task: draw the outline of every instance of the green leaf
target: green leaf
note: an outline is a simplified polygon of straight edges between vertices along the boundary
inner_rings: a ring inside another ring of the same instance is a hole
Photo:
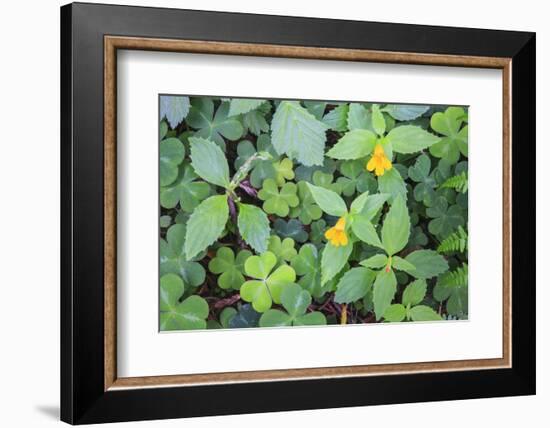
[[[427,287],[427,282],[423,279],[418,279],[409,284],[405,289],[403,293],[402,300],[403,305],[407,306],[408,305],[414,306],[419,304],[424,298],[426,293]]]
[[[253,256],[247,259],[245,266],[245,271],[247,275],[253,278],[264,280],[266,280],[270,273],[272,269],[276,266],[277,262],[277,257],[272,252],[268,251],[258,256]]]
[[[298,284],[303,288],[311,293],[314,297],[318,297],[322,294],[320,276],[320,259],[317,248],[313,245],[308,243],[301,246],[299,254],[291,259],[291,266],[299,277]]]
[[[322,165],[323,161],[327,126],[323,123],[319,121],[296,101],[281,101],[278,106],[273,118],[271,125],[272,135],[272,143],[278,153],[281,154],[285,153],[290,159],[295,159],[306,166],[317,165]]]
[[[361,215],[354,215],[352,222],[352,230],[357,237],[362,241],[366,243],[380,248],[385,249],[385,248],[377,234],[376,230],[372,224],[365,216]]]
[[[357,267],[351,269],[344,274],[338,283],[334,301],[337,303],[352,303],[364,297],[371,287],[375,277],[375,273],[371,270],[365,267]]]
[[[176,138],[168,138],[161,141],[160,146],[160,185],[165,186],[170,185],[178,177],[178,165],[182,162],[185,155],[185,149],[181,141]]]
[[[426,209],[426,215],[432,219],[428,225],[428,230],[440,239],[444,239],[459,227],[464,225],[465,221],[463,216],[463,212],[461,207],[457,205],[448,206],[448,203],[445,197],[439,195],[432,206]]]
[[[397,198],[395,197],[400,196],[406,200],[407,194],[407,189],[404,181],[397,168],[393,168],[388,170],[382,175],[378,177],[378,184],[380,193],[392,195],[391,196],[392,199]]]
[[[321,279],[321,285],[323,285],[336,276],[346,264],[353,249],[353,244],[348,241],[348,245],[336,247],[332,245],[328,244],[325,246],[322,254],[321,265],[321,270],[322,274]]]
[[[229,169],[227,161],[223,152],[216,144],[209,140],[202,138],[190,137],[192,165],[196,173],[205,180],[213,184],[226,188],[228,187],[230,182],[229,175]]]
[[[322,120],[329,128],[334,130],[338,132],[345,132],[347,129],[347,121],[349,108],[348,104],[345,103],[338,106],[332,110],[327,113]]]
[[[260,318],[260,314],[254,310],[250,304],[246,304],[241,307],[236,315],[232,317],[229,323],[229,328],[249,328],[258,326],[258,322]]]
[[[208,269],[215,274],[221,274],[218,278],[217,282],[221,289],[234,289],[238,290],[245,281],[243,274],[244,272],[244,262],[253,254],[247,250],[243,250],[238,253],[236,258],[232,249],[228,247],[220,247],[216,253],[216,257],[211,260],[208,265]]]
[[[410,317],[414,321],[437,321],[442,319],[440,315],[431,308],[423,305],[419,305],[411,308],[409,312]]]
[[[201,203],[192,213],[188,221],[185,242],[185,253],[188,260],[192,259],[196,254],[205,249],[214,242],[222,233],[228,220],[229,212],[228,204],[226,195],[218,195],[210,197]]]
[[[160,117],[161,119],[165,117],[169,123],[171,128],[175,129],[187,115],[189,111],[190,106],[190,102],[189,97],[185,96],[172,96],[162,95],[160,98]]]
[[[273,162],[273,166],[276,172],[276,176],[275,178],[278,185],[281,186],[285,183],[285,180],[292,180],[295,176],[293,169],[293,164],[291,160],[287,158],[285,158],[280,161]]]
[[[254,205],[239,203],[238,225],[240,233],[244,240],[258,253],[264,253],[267,249],[268,241],[270,233],[269,221],[266,214],[259,208]]]
[[[191,99],[191,108],[186,119],[189,126],[197,130],[194,136],[211,140],[217,144],[220,148],[225,149],[225,138],[231,141],[236,141],[243,135],[244,131],[242,124],[237,117],[228,117],[229,109],[229,102],[222,102],[214,115],[214,102],[209,97],[200,97]]]
[[[184,163],[179,169],[179,174],[177,179],[171,184],[165,187],[161,187],[160,192],[160,206],[170,209],[175,207],[179,203],[182,210],[186,212],[190,212],[199,205],[200,202],[209,196],[211,189],[209,184],[202,181],[196,181],[197,177],[191,165]]]
[[[280,310],[270,309],[261,315],[259,322],[260,327],[275,327],[292,326],[292,317],[288,314]]]
[[[317,186],[307,183],[309,189],[315,201],[320,208],[326,213],[330,215],[339,217],[343,216],[347,213],[347,209],[346,205],[344,201],[338,194],[333,191]]]
[[[418,250],[409,254],[405,259],[416,268],[409,273],[417,278],[427,279],[441,274],[447,271],[449,267],[447,262],[443,256],[432,250]]]
[[[364,106],[358,103],[351,103],[349,106],[348,118],[347,121],[349,131],[356,129],[364,129],[375,132],[372,127],[372,122],[370,113],[366,110]]]
[[[408,242],[410,231],[410,220],[408,210],[405,201],[401,196],[397,196],[384,220],[381,232],[382,243],[388,255],[393,255],[403,249]]]
[[[415,270],[416,269],[414,265],[408,261],[398,256],[393,256],[392,259],[392,267],[397,270],[404,271],[408,272],[412,274]]]
[[[389,114],[395,119],[402,121],[406,121],[413,120],[421,116],[429,110],[429,106],[418,105],[396,104],[386,105],[383,109],[383,111]]]
[[[177,275],[172,273],[164,274],[160,279],[160,311],[169,311],[173,309],[176,305],[179,299],[183,294],[185,288],[184,283],[181,278]]]
[[[229,328],[232,319],[237,315],[237,311],[235,308],[231,307],[225,307],[221,312],[219,318],[222,328]]]
[[[406,154],[411,153],[415,153],[425,149],[439,142],[441,139],[417,126],[409,125],[403,125],[394,128],[387,134],[386,138],[391,144],[394,152]]]
[[[303,289],[297,284],[289,284],[284,290],[281,294],[281,303],[288,313],[293,319],[304,314],[311,303],[311,297],[309,292]]]
[[[401,304],[393,304],[388,307],[384,313],[383,317],[384,317],[385,321],[390,322],[400,322],[404,320],[406,315],[406,308]]]
[[[464,109],[459,107],[448,107],[444,113],[440,112],[435,113],[431,118],[430,124],[433,130],[445,136],[440,142],[430,147],[430,152],[433,156],[446,159],[449,163],[454,164],[459,160],[461,152],[464,156],[468,156],[468,125],[460,130],[465,114]]]
[[[251,184],[256,188],[260,188],[265,179],[277,179],[277,172],[274,166],[274,161],[278,160],[278,156],[271,144],[269,136],[265,134],[259,136],[256,143],[257,148],[248,140],[241,141],[237,146],[237,152],[238,156],[234,163],[235,169],[239,169],[251,156],[258,152],[267,152],[272,156],[272,160],[257,159],[252,162],[251,169],[249,176]]]
[[[378,105],[374,104],[372,107],[372,126],[374,130],[379,136],[383,136],[386,130],[386,123],[383,114],[382,114]]]
[[[376,269],[381,268],[386,266],[388,262],[388,257],[384,254],[375,254],[369,258],[360,262],[359,264],[366,267]]]
[[[292,219],[287,222],[280,218],[275,220],[273,228],[275,232],[279,237],[283,238],[292,238],[294,241],[302,243],[307,241],[308,235],[304,228],[303,224],[299,221],[295,219]]]
[[[263,206],[264,211],[269,214],[276,214],[281,217],[286,217],[289,213],[291,207],[296,207],[299,203],[299,199],[296,194],[297,190],[296,184],[289,182],[284,184],[279,191],[276,182],[272,179],[265,179],[262,188],[258,193],[259,198],[264,201]]]
[[[380,210],[384,203],[390,198],[390,194],[382,193],[373,195],[369,195],[360,213],[364,217],[369,220],[369,221],[373,219]]]
[[[230,117],[239,115],[244,114],[256,109],[266,101],[259,99],[234,98],[233,98],[230,102],[230,106],[228,116]]]
[[[384,269],[378,272],[373,287],[373,296],[374,310],[376,315],[376,319],[379,320],[384,314],[387,309],[391,304],[396,292],[397,281],[393,270],[389,269],[389,270]]]
[[[370,131],[365,129],[356,129],[346,133],[327,153],[327,156],[337,159],[350,160],[359,159],[368,155],[373,151],[376,141],[376,135]]]
[[[414,188],[414,197],[416,201],[421,202],[428,206],[431,205],[435,196],[435,190],[436,182],[433,176],[435,174],[430,175],[431,162],[429,156],[422,154],[416,158],[415,165],[409,167],[408,172],[409,178],[417,183]]]
[[[377,183],[375,178],[366,169],[364,160],[356,160],[354,161],[348,161],[342,162],[339,168],[342,176],[338,177],[336,183],[337,187],[341,188],[341,192],[346,196],[352,196],[356,193],[368,193],[366,192],[375,193],[377,190]]]
[[[160,328],[162,331],[177,330],[187,330],[206,329],[206,318],[208,317],[209,309],[207,302],[201,296],[192,295],[180,303],[175,305],[169,311],[161,311],[160,316]]]
[[[318,311],[314,311],[301,316],[296,318],[293,322],[293,326],[301,326],[322,325],[327,325],[327,320],[324,314]]]
[[[314,220],[320,219],[322,215],[322,211],[316,203],[305,181],[299,181],[297,185],[298,189],[298,196],[300,200],[300,204],[296,207],[291,209],[290,214],[291,217],[298,217],[301,223],[308,225]]]

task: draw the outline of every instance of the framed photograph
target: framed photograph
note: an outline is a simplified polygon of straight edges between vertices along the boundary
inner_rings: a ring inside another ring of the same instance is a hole
[[[75,3],[61,8],[62,168],[61,419],[76,424],[535,394],[535,37],[533,33]]]

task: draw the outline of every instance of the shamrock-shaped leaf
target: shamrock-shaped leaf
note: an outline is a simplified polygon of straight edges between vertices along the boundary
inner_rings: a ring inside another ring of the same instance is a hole
[[[337,182],[341,187],[342,194],[346,196],[352,196],[355,192],[363,193],[368,191],[371,194],[376,192],[377,186],[377,182],[373,175],[368,173],[365,168],[365,162],[360,160],[348,161],[342,163],[340,170],[343,176],[338,178]]]
[[[325,220],[322,219],[311,223],[310,230],[310,240],[313,244],[317,245],[321,244],[324,238],[324,235],[327,229],[327,224]]]
[[[246,328],[257,327],[259,322],[260,317],[260,313],[256,312],[250,304],[243,304],[240,308],[236,314],[232,316],[228,323],[229,328]]]
[[[167,138],[161,141],[160,146],[160,185],[165,186],[169,185],[176,180],[178,173],[178,165],[182,162],[185,155],[185,149],[182,142],[177,138],[170,137],[172,138]]]
[[[186,212],[190,212],[199,205],[199,203],[203,200],[210,194],[211,188],[209,184],[203,181],[197,181],[198,177],[190,164],[184,163],[179,169],[178,178],[171,184],[165,187],[161,187],[160,192],[160,202],[161,206],[168,209],[173,208],[179,203],[182,210]]]
[[[317,171],[320,171],[326,174],[332,174],[336,171],[337,165],[337,161],[329,158],[325,158],[322,166],[309,166],[299,165],[295,170],[295,175],[296,181],[307,181],[311,182],[313,178],[313,174]]]
[[[281,101],[278,106],[275,113],[271,124],[272,138],[273,145],[279,154],[285,154],[291,159],[295,159],[306,166],[317,165],[322,165],[323,161],[327,126],[318,120],[307,110],[296,101]]]
[[[160,119],[165,118],[169,123],[171,128],[175,129],[187,115],[189,111],[190,107],[190,102],[189,97],[185,96],[172,96],[162,95],[160,98]]]
[[[225,151],[225,142],[223,137],[231,141],[236,141],[243,135],[244,131],[243,127],[237,116],[229,117],[230,102],[222,102],[214,115],[214,102],[209,97],[200,97],[191,99],[191,107],[186,120],[189,126],[197,130],[194,137],[200,137],[211,140],[220,146]]]
[[[268,249],[271,252],[276,256],[279,265],[285,261],[290,261],[297,255],[297,251],[294,247],[296,242],[291,238],[285,238],[282,240],[278,235],[272,235],[269,240]]]
[[[298,284],[303,288],[307,290],[315,297],[319,297],[323,294],[323,290],[321,288],[321,281],[320,274],[321,270],[320,263],[320,259],[317,248],[311,244],[304,244],[300,249],[299,254],[291,259],[291,265],[299,277]]]
[[[416,158],[414,166],[409,167],[408,172],[409,178],[417,183],[414,189],[414,197],[417,202],[422,202],[427,206],[431,205],[435,194],[434,188],[436,187],[436,181],[430,174],[431,162],[429,156],[422,154]]]
[[[180,303],[179,299],[183,293],[184,287],[183,282],[180,277],[174,274],[168,274],[162,276],[160,280],[160,330],[164,331],[175,330],[181,330],[206,329],[206,319],[209,313],[209,308],[207,303],[202,297],[194,295],[187,298]]]
[[[194,287],[201,285],[204,282],[206,273],[203,267],[200,263],[193,261],[187,261],[184,252],[184,246],[186,231],[185,225],[181,224],[174,224],[168,230],[166,234],[166,240],[160,239],[160,274],[163,275],[169,273],[177,274],[182,278],[186,285]]]
[[[215,274],[220,274],[217,281],[218,285],[223,289],[239,289],[244,282],[244,262],[253,254],[247,250],[243,250],[238,253],[236,257],[232,249],[227,247],[222,247],[217,250],[216,257],[209,262],[208,267],[211,272]]]
[[[295,241],[301,243],[306,241],[308,237],[308,233],[304,229],[303,224],[299,221],[295,219],[292,219],[287,222],[282,219],[277,219],[274,223],[274,230],[277,235],[282,238],[291,238]]]
[[[458,161],[461,153],[467,157],[468,155],[468,126],[461,127],[465,114],[464,109],[459,107],[448,107],[444,113],[438,112],[432,115],[430,124],[433,130],[444,136],[442,140],[430,147],[430,152],[433,156],[446,159],[449,163],[454,164]]]
[[[464,219],[461,206],[453,205],[449,207],[449,205],[445,197],[440,196],[435,199],[434,205],[426,209],[427,216],[433,219],[428,225],[429,232],[435,235],[440,239],[443,239],[449,235],[460,226],[464,226]]]
[[[279,190],[274,179],[265,179],[262,188],[258,194],[259,198],[264,201],[263,206],[264,211],[269,214],[275,214],[281,217],[286,217],[289,213],[291,207],[295,207],[300,203],[297,194],[297,186],[293,183],[285,183]]]
[[[273,166],[276,172],[276,177],[275,179],[278,185],[281,186],[285,183],[285,180],[292,180],[295,175],[293,169],[293,164],[291,160],[287,158],[285,158],[280,161],[274,162]]]
[[[312,181],[315,186],[330,190],[338,194],[342,194],[342,184],[337,182],[333,182],[334,178],[333,173],[324,172],[321,170],[317,170],[312,175]]]
[[[274,150],[270,142],[270,139],[268,135],[264,134],[257,139],[257,150],[250,141],[246,140],[240,142],[237,147],[237,157],[234,164],[236,170],[239,168],[252,156],[258,152],[267,152],[272,156],[272,160],[257,159],[252,162],[250,174],[250,183],[256,188],[261,187],[262,183],[265,179],[277,179],[277,172],[274,166],[274,160],[276,161],[279,157]]]
[[[276,255],[268,251],[259,256],[252,256],[247,259],[245,263],[245,271],[246,275],[255,279],[247,281],[241,286],[240,295],[244,301],[251,302],[254,309],[258,312],[262,313],[271,308],[273,302],[281,304],[281,294],[285,287],[294,282],[297,277],[293,268],[287,265],[281,265],[272,272],[277,263],[277,259]]]
[[[309,292],[303,289],[298,284],[289,284],[283,291],[281,295],[281,302],[286,312],[279,310],[271,309],[261,315],[260,322],[260,327],[267,327],[292,326],[317,325],[322,325],[326,324],[326,317],[320,312],[311,312],[306,314],[307,309],[311,303],[311,296]]]
[[[311,194],[305,181],[301,181],[297,183],[298,190],[298,194],[300,203],[297,207],[290,209],[290,217],[298,217],[301,223],[305,224],[309,224],[314,220],[319,219],[322,215],[322,211],[316,203]]]

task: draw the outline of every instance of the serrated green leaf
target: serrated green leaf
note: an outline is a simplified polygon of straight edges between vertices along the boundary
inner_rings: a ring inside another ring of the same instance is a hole
[[[404,271],[411,273],[415,271],[415,269],[416,269],[414,265],[408,261],[398,256],[393,256],[392,259],[392,267],[397,270]]]
[[[353,244],[350,242],[345,246],[338,246],[338,247],[328,244],[325,247],[322,254],[321,265],[321,270],[322,274],[321,279],[321,285],[323,285],[336,276],[346,264],[353,249]]]
[[[333,191],[317,186],[307,183],[309,189],[315,201],[320,208],[326,213],[330,215],[339,217],[343,216],[347,213],[347,209],[346,205],[344,201],[338,194]]]
[[[238,206],[239,207],[238,222],[239,231],[244,240],[258,253],[264,253],[267,249],[268,241],[270,233],[269,221],[267,215],[258,207],[248,204],[239,203]]]
[[[365,216],[361,215],[354,215],[352,223],[352,230],[357,237],[362,241],[366,243],[380,248],[385,249],[385,248],[380,239],[376,230],[370,221]]]
[[[229,169],[227,161],[223,152],[216,144],[209,140],[203,138],[189,137],[191,148],[191,155],[192,165],[196,173],[205,180],[213,184],[226,188],[228,187],[230,182],[229,175]]]
[[[334,301],[338,303],[352,303],[364,297],[371,287],[375,277],[375,273],[371,270],[365,267],[357,267],[351,269],[344,274],[338,283]]]
[[[169,123],[171,128],[175,129],[188,114],[190,107],[190,101],[188,96],[174,96],[162,95],[160,98],[160,119],[166,118]]]
[[[388,257],[384,254],[376,254],[364,260],[359,263],[361,265],[369,268],[378,269],[386,266],[388,262]]]
[[[418,105],[396,104],[386,105],[383,109],[383,111],[388,113],[395,119],[402,121],[408,121],[413,120],[421,116],[429,110],[429,106]]]
[[[383,114],[382,114],[378,105],[374,104],[372,107],[372,126],[374,130],[379,136],[383,136],[386,130],[386,123]]]
[[[384,220],[381,232],[381,241],[388,255],[393,255],[403,249],[408,242],[410,231],[410,219],[407,207],[404,200],[401,196],[397,196],[391,206],[389,211]]]
[[[359,159],[367,156],[373,151],[376,141],[376,135],[370,131],[365,129],[356,129],[346,133],[343,137],[339,139],[337,143],[327,152],[327,156],[337,159],[346,160],[350,160]]]
[[[228,117],[236,116],[238,115],[247,113],[257,108],[261,105],[267,101],[260,99],[233,98],[230,102]]]
[[[417,305],[419,306],[412,307],[409,312],[410,317],[414,321],[436,321],[441,320],[441,316],[431,308],[427,306],[421,305]]]
[[[409,273],[417,278],[421,278],[426,279],[431,278],[447,271],[449,267],[447,262],[443,256],[432,250],[418,250],[409,254],[405,259],[416,268]]]
[[[406,154],[411,153],[415,153],[425,149],[439,142],[441,139],[420,127],[411,125],[403,125],[396,127],[389,132],[386,138],[391,144],[394,152]]]
[[[273,118],[271,125],[272,134],[272,143],[278,154],[285,154],[291,159],[295,159],[307,166],[323,164],[323,160],[326,137],[325,133],[328,127],[317,119],[296,101],[281,101],[278,106]]]
[[[349,107],[348,103],[345,103],[338,106],[329,112],[324,116],[322,120],[329,128],[334,130],[338,132],[345,132],[347,129],[347,122]]]
[[[378,272],[373,287],[373,296],[374,310],[376,315],[376,319],[379,320],[384,314],[387,309],[391,304],[396,292],[397,281],[393,270],[389,269],[389,270],[384,269]]]
[[[210,197],[201,203],[192,213],[187,224],[187,228],[185,242],[185,253],[188,260],[192,259],[198,253],[203,250],[216,241],[223,231],[227,222],[229,214],[229,210],[226,195],[218,195]]]
[[[426,294],[427,286],[426,281],[422,279],[418,279],[409,284],[405,289],[403,293],[402,300],[403,305],[407,306],[408,305],[414,306],[419,304],[424,298]]]
[[[379,192],[385,194],[391,195],[392,200],[399,195],[405,199],[406,199],[407,195],[407,189],[404,181],[397,168],[393,168],[388,170],[382,175],[378,177],[378,182]]]
[[[383,317],[385,321],[390,322],[400,322],[404,320],[406,315],[406,308],[401,304],[393,304],[388,307],[384,313]]]
[[[349,108],[347,122],[348,128],[350,131],[356,129],[365,129],[374,132],[372,126],[372,122],[370,113],[366,110],[364,106],[358,103],[350,103]]]

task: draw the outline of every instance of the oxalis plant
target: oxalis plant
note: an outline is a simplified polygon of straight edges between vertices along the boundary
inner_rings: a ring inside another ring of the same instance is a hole
[[[467,319],[468,313],[468,225],[468,112],[464,107],[199,97],[160,96],[160,329],[169,330],[297,326]]]

